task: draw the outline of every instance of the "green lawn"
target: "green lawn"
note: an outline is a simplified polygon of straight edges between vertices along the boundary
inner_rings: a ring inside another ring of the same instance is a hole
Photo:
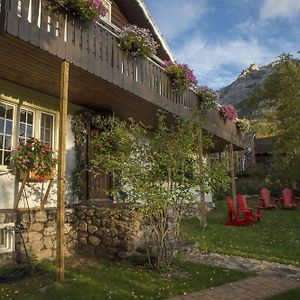
[[[54,283],[54,265],[45,262],[42,266],[48,270],[47,274],[36,276],[17,283],[4,284],[0,284],[0,299],[22,299],[30,300],[36,299],[71,300],[82,299],[86,300],[91,299],[99,299],[103,300],[108,299],[124,300],[129,299],[166,299],[170,297],[195,291],[229,282],[246,278],[249,274],[242,273],[235,271],[195,264],[187,262],[177,262],[171,273],[160,274],[145,268],[134,266],[128,263],[122,262],[93,261],[92,263],[78,267],[69,267],[66,276],[65,284]]]
[[[225,202],[216,202],[216,209],[208,214],[208,225],[204,230],[199,227],[197,218],[183,221],[183,237],[188,240],[193,240],[197,241],[201,250],[211,252],[247,257],[293,265],[300,266],[300,209],[292,210],[284,210],[280,208],[275,210],[263,210],[263,219],[250,227],[231,227],[225,226],[227,215],[227,206]],[[251,206],[251,201],[247,204]]]

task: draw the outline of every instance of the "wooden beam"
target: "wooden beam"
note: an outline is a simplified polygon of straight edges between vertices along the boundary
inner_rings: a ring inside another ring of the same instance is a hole
[[[233,200],[236,200],[236,193],[237,195],[236,186],[235,170],[234,161],[234,157],[233,144],[230,144],[229,151],[230,164],[231,170],[231,184],[232,196]]]
[[[206,205],[205,200],[204,183],[205,185],[203,174],[204,170],[203,143],[202,129],[200,129],[198,138],[199,156],[198,161],[200,173],[201,174],[200,187],[201,192],[200,193],[200,202],[199,209],[200,207],[199,214],[200,224],[202,227],[206,227],[207,226],[206,217]]]
[[[57,203],[57,239],[56,262],[56,278],[59,282],[64,280],[64,229],[65,207],[65,180],[66,158],[66,134],[68,98],[69,76],[69,63],[63,60],[61,68],[61,81],[60,104],[59,136],[58,164],[58,180]]]

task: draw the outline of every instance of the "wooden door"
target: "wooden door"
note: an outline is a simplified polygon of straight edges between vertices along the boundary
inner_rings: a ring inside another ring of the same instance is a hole
[[[87,185],[88,197],[89,200],[106,200],[110,198],[107,195],[107,190],[111,188],[111,175],[102,172],[96,175],[91,172],[89,172]],[[94,154],[92,150],[91,144],[91,140],[94,136],[98,134],[98,130],[94,129],[91,129],[90,131],[88,145],[89,143],[89,152],[88,150],[89,156],[89,161],[93,159],[94,158]]]

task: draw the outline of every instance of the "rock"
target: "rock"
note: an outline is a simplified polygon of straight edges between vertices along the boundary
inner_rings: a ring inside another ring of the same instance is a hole
[[[80,238],[79,239],[79,243],[84,246],[85,245],[89,244],[88,243],[87,238],[86,237],[82,237]]]
[[[109,230],[106,228],[101,228],[96,231],[96,235],[100,237],[104,237],[108,235]]]
[[[34,231],[33,232],[29,232],[28,235],[29,242],[32,243],[32,242],[41,240],[43,236],[41,233]]]
[[[130,257],[132,254],[133,253],[129,252],[122,251],[118,253],[118,257],[123,258],[123,259],[126,258]]]
[[[37,254],[38,259],[42,260],[44,259],[48,259],[52,258],[52,250],[50,249],[44,249],[46,250],[42,250],[38,253]]]
[[[26,223],[33,222],[34,222],[34,218],[33,214],[25,213],[24,213],[22,217],[22,222]]]
[[[266,66],[260,67],[260,68],[253,64],[247,69],[242,71],[241,75],[233,82],[230,85],[219,90],[220,96],[220,104],[227,104],[229,103],[235,105],[243,101],[252,94],[255,88],[263,85],[268,78],[272,74],[278,70],[278,62],[274,62]]]
[[[84,232],[86,232],[88,228],[87,223],[83,221],[81,221],[79,225],[79,231]]]
[[[118,249],[116,248],[111,247],[107,247],[106,250],[107,254],[112,255],[116,255],[118,253]]]
[[[92,256],[95,255],[95,249],[97,249],[93,246],[88,244],[88,245],[82,247],[81,250],[82,253],[88,255],[88,256]]]
[[[44,244],[47,250],[48,249],[52,249],[53,247],[53,243],[51,238],[49,237],[45,237],[44,240]]]
[[[1,224],[5,223],[6,215],[4,213],[0,213],[0,224]]]
[[[41,241],[35,241],[30,243],[30,248],[33,254],[36,255],[39,253],[44,246],[43,242]]]
[[[44,235],[47,236],[51,236],[56,235],[56,229],[53,227],[45,227],[44,230]]]
[[[41,232],[44,230],[44,224],[42,223],[33,223],[30,227],[30,231],[34,231]]]
[[[93,224],[98,227],[101,225],[101,220],[100,220],[96,218],[92,218],[92,224]]]
[[[46,211],[38,211],[37,213],[36,211],[35,217],[35,221],[39,223],[44,223],[48,221],[46,220],[48,220]]]
[[[95,226],[88,226],[88,232],[92,234],[94,233],[99,229]]]
[[[88,209],[85,214],[87,217],[92,217],[94,215],[94,211],[96,210],[92,209]]]
[[[92,246],[97,247],[101,242],[102,241],[98,238],[94,236],[90,236],[88,239],[89,242]]]
[[[65,222],[64,229],[65,234],[68,234],[72,228],[70,224],[66,223]]]

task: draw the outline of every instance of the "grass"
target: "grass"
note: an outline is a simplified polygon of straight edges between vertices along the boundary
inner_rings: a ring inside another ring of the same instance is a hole
[[[253,258],[286,264],[291,264],[300,267],[300,209],[292,210],[284,210],[279,208],[275,210],[264,210],[262,220],[249,227],[231,227],[225,226],[227,218],[227,204],[222,201],[216,203],[216,209],[208,214],[208,225],[206,229],[201,229],[198,224],[198,218],[183,221],[183,237],[188,240],[193,240],[197,241],[201,250],[204,251]],[[251,201],[247,204],[251,207]]]
[[[295,289],[282,294],[277,295],[270,298],[268,299],[271,300],[293,300],[300,299],[300,288],[296,289]]]
[[[32,300],[63,299],[67,300],[86,299],[119,299],[166,299],[174,296],[192,292],[229,282],[239,280],[247,277],[250,275],[240,272],[219,268],[195,264],[188,262],[177,261],[171,272],[159,274],[144,267],[133,266],[132,264],[124,262],[112,262],[104,261],[100,262],[95,260],[91,263],[84,263],[80,266],[69,267],[66,273],[66,281],[62,284],[54,282],[54,265],[50,263],[43,263],[42,267],[49,271],[45,274],[32,277],[17,283],[0,284],[0,299],[21,299]]]

